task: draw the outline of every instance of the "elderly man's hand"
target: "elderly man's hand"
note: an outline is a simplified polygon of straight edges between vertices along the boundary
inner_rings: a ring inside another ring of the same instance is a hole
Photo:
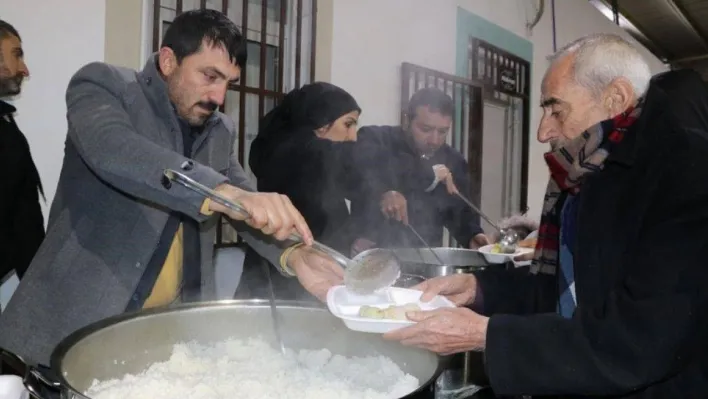
[[[265,234],[274,236],[277,240],[286,240],[295,230],[303,237],[303,241],[308,245],[312,244],[313,236],[304,218],[291,202],[287,196],[273,193],[250,192],[225,183],[216,187],[215,191],[228,199],[238,203],[244,208],[249,217],[244,216],[225,206],[214,201],[210,202],[209,209],[214,212],[220,212],[235,220],[243,220],[250,226],[261,231]]]
[[[443,308],[430,311],[408,312],[407,316],[412,321],[417,322],[415,325],[390,332],[384,335],[385,339],[400,341],[403,345],[414,346],[429,350],[444,355],[470,351],[479,351],[484,350],[486,343],[486,337],[488,318],[480,315],[467,308]]]
[[[333,286],[342,284],[344,273],[342,267],[331,258],[313,249],[306,247],[299,247],[292,252],[288,258],[288,266],[295,272],[296,276],[303,287],[310,293],[322,301],[326,301],[326,296],[329,289]]]
[[[437,295],[442,295],[458,306],[464,306],[472,304],[475,300],[477,289],[477,281],[474,275],[470,274],[455,274],[447,276],[437,277],[425,281],[411,288],[423,291],[421,301],[426,302],[430,301]]]
[[[533,260],[535,254],[533,253],[535,252],[531,252],[526,254],[515,257],[512,259],[516,262],[527,262]]]

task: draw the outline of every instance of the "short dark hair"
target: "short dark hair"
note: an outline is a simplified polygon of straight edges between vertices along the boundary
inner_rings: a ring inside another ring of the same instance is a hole
[[[21,38],[17,30],[9,23],[5,21],[0,19],[0,39],[3,39],[9,36],[14,36],[21,40]]]
[[[416,112],[419,107],[428,107],[432,111],[443,115],[452,117],[454,112],[454,105],[451,97],[441,90],[433,87],[430,87],[421,89],[414,93],[409,101],[407,115],[409,120],[413,120],[416,116]]]
[[[176,58],[179,63],[186,57],[199,52],[204,41],[212,45],[223,46],[229,54],[231,62],[241,67],[246,66],[247,54],[246,48],[247,42],[236,25],[224,14],[215,10],[202,9],[183,12],[174,19],[168,28],[164,36],[161,47],[169,47],[175,54]]]

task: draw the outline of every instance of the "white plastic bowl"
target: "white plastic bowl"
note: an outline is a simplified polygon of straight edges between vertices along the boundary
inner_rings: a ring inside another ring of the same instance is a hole
[[[429,302],[420,302],[422,292],[417,290],[393,287],[380,293],[364,296],[351,293],[345,286],[341,285],[330,288],[327,295],[327,304],[330,311],[333,315],[343,320],[344,324],[351,330],[370,333],[384,333],[415,324],[414,322],[406,320],[376,319],[362,317],[358,315],[360,308],[365,305],[383,308],[394,305],[416,304],[423,310],[432,310],[445,307],[454,308],[455,306],[452,302],[441,296],[437,296]]]
[[[23,382],[21,377],[13,375],[0,375],[0,399],[29,399],[29,393],[24,386]]]
[[[534,252],[534,248],[527,248],[517,247],[516,251],[512,254],[497,253],[493,253],[492,250],[494,248],[494,244],[490,244],[479,248],[477,251],[483,255],[487,262],[494,264],[504,263],[516,257],[528,254]]]

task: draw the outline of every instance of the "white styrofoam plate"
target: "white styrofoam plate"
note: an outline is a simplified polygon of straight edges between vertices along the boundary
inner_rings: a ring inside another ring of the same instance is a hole
[[[501,253],[497,253],[491,252],[496,244],[491,244],[479,248],[477,251],[481,253],[485,258],[488,262],[494,264],[503,263],[516,257],[528,254],[534,252],[534,248],[526,248],[518,247],[514,253],[510,254]]]
[[[0,399],[30,399],[29,391],[27,391],[25,387],[21,377],[13,375],[0,375]]]
[[[422,292],[418,290],[392,287],[380,293],[364,296],[355,294],[347,290],[344,285],[331,287],[327,295],[327,304],[331,313],[342,320],[349,329],[356,331],[372,333],[384,333],[415,324],[408,320],[376,319],[362,317],[358,315],[360,308],[365,305],[383,308],[394,305],[416,304],[423,310],[432,310],[445,307],[454,308],[454,304],[445,297],[437,296],[429,302],[420,302]]]

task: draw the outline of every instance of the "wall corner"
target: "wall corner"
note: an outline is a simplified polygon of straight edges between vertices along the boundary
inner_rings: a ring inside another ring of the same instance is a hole
[[[106,63],[136,69],[140,69],[142,65],[143,33],[143,11],[144,7],[143,0],[105,0],[106,5],[105,24],[105,40],[104,59]]]
[[[317,0],[317,22],[316,41],[315,80],[320,81],[331,81],[332,71],[332,54],[333,34],[334,0]]]

